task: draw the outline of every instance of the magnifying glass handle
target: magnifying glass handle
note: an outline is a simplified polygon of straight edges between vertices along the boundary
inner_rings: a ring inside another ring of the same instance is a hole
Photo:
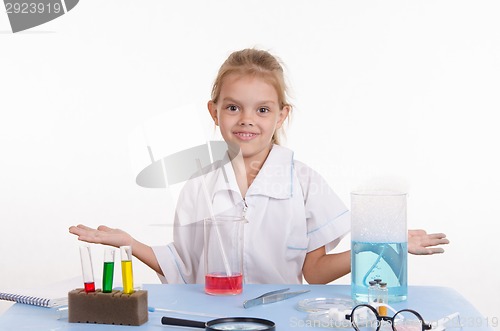
[[[202,328],[206,328],[206,323],[204,322],[175,318],[165,317],[166,316],[162,317],[161,322],[164,325],[170,325],[187,327]]]

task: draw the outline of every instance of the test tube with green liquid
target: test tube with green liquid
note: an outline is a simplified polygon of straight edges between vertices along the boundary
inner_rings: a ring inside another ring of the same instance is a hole
[[[110,293],[112,292],[113,284],[114,270],[115,250],[111,248],[106,248],[104,251],[104,256],[103,277],[102,292],[105,293]]]
[[[132,250],[131,246],[120,246],[121,259],[122,275],[123,289],[123,293],[127,294],[131,294],[134,292],[133,285],[132,257]]]

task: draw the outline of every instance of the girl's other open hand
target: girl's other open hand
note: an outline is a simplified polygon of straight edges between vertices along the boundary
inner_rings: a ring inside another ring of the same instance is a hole
[[[124,246],[128,245],[132,245],[133,239],[129,234],[122,230],[118,229],[113,229],[106,226],[102,225],[95,229],[80,224],[76,226],[71,226],[68,231],[73,234],[78,236],[78,240],[93,243],[108,245],[116,247]]]
[[[419,255],[429,255],[443,253],[445,250],[441,247],[433,247],[435,246],[447,244],[449,243],[449,241],[444,233],[439,233],[429,234],[424,230],[419,229],[417,230],[408,230],[408,252],[412,254]]]

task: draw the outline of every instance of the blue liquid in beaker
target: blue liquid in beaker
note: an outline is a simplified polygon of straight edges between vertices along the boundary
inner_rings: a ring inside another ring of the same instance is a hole
[[[358,302],[368,302],[368,293],[369,281],[376,279],[380,279],[387,284],[389,295],[389,302],[405,301],[407,297],[407,242],[372,243],[351,241],[351,289],[352,299]]]

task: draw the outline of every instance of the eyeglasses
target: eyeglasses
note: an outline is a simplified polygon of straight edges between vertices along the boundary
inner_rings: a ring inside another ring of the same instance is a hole
[[[352,326],[356,331],[371,330],[379,331],[383,321],[387,322],[392,326],[392,330],[397,331],[423,331],[431,329],[431,325],[425,322],[419,313],[410,309],[404,309],[397,312],[393,317],[385,316],[380,316],[375,308],[366,304],[362,304],[353,308],[351,314],[347,314],[345,318],[350,321]]]

